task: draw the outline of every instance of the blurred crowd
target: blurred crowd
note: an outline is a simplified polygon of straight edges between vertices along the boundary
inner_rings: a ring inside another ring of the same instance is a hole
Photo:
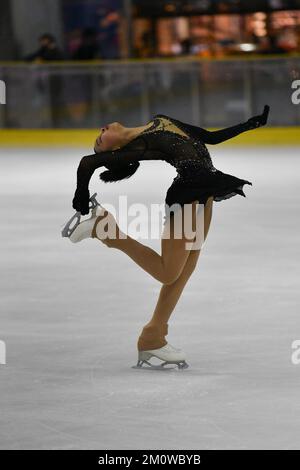
[[[102,55],[96,32],[93,28],[85,28],[84,30],[73,33],[73,37],[69,43],[69,49],[66,53],[57,43],[57,39],[52,34],[46,33],[39,37],[37,49],[24,57],[24,61],[42,62],[47,61],[74,60],[78,61],[83,60],[108,59],[114,59],[119,58],[118,47],[112,43],[110,43]]]
[[[171,54],[159,54],[155,47],[154,42],[149,32],[145,32],[140,39],[140,46],[133,49],[134,57],[145,58],[164,56],[192,55],[202,57],[218,57],[228,55],[251,53],[268,54],[283,54],[291,51],[291,47],[287,44],[282,43],[277,35],[270,35],[263,38],[253,38],[253,42],[247,46],[239,43],[234,40],[230,40],[217,42],[209,39],[202,43],[198,41],[194,45],[191,38],[186,38],[180,41]],[[41,62],[48,61],[71,60],[78,61],[104,59],[116,59],[120,58],[120,53],[117,42],[111,38],[111,42],[106,42],[107,46],[102,51],[99,42],[96,31],[92,28],[84,28],[86,29],[74,31],[68,45],[68,51],[66,52],[57,44],[57,40],[52,34],[46,33],[39,37],[37,49],[24,57],[25,61]],[[299,35],[299,44],[298,51],[300,51],[300,32]]]
[[[65,39],[65,47],[59,46],[57,40],[52,34],[46,33],[42,35],[38,38],[38,42],[37,49],[24,57],[24,60],[38,62],[64,60],[71,60],[78,61],[102,59],[121,59],[119,34],[120,30],[121,16],[118,10],[111,9],[107,9],[106,13],[100,20],[97,29],[93,27],[77,28],[67,33]]]
[[[203,43],[199,42],[195,45],[189,38],[184,39],[180,44],[181,52],[182,55],[195,55],[201,57],[210,57],[212,58],[217,57],[239,55],[264,54],[285,54],[293,51],[289,44],[285,44],[280,41],[280,37],[270,34],[271,35],[260,38],[253,36],[251,42],[243,43],[233,39],[229,39],[221,41],[217,41],[209,38]],[[299,44],[298,51],[300,51],[300,33],[299,36]]]

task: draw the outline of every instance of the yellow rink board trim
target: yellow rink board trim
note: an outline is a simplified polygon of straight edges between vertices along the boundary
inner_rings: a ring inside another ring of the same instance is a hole
[[[49,147],[62,146],[72,146],[76,147],[83,146],[90,146],[93,154],[93,145],[95,140],[99,133],[99,129],[43,129],[39,130],[23,129],[2,129],[0,132],[0,146],[26,146],[30,147],[37,146],[45,146]],[[245,145],[249,146],[256,145],[300,145],[300,125],[293,127],[286,127],[260,128],[247,131],[229,140],[222,143],[222,145]],[[209,130],[218,130],[216,129],[210,128]]]

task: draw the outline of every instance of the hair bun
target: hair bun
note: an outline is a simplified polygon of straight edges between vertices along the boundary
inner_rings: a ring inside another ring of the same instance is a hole
[[[139,168],[140,164],[139,162],[133,162],[135,163],[130,163],[116,169],[107,170],[101,173],[100,172],[99,178],[104,182],[116,182],[121,180],[130,178],[137,170]]]

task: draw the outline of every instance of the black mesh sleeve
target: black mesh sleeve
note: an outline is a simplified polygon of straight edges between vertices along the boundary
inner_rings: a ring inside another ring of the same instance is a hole
[[[129,163],[139,161],[139,157],[141,154],[136,150],[124,150],[120,149],[115,151],[107,151],[85,156],[82,158],[77,169],[77,189],[83,190],[87,190],[89,185],[90,180],[95,170],[99,168],[105,167],[109,170],[119,169],[123,167]]]
[[[236,136],[250,129],[250,128],[246,122],[242,123],[226,128],[215,131],[209,131],[203,128],[178,121],[183,129],[193,137],[200,140],[205,143],[210,144],[217,144],[223,142]]]
[[[246,131],[260,127],[266,125],[268,118],[270,109],[270,105],[265,105],[262,114],[254,116],[250,118],[246,121],[233,126],[215,131],[209,131],[197,126],[194,126],[180,121],[176,121],[193,137],[201,140],[205,143],[212,144],[217,144],[232,138]]]
[[[113,151],[105,151],[85,156],[80,161],[77,171],[77,189],[80,190],[86,191],[88,188],[90,180],[94,172],[98,168],[105,167],[111,171],[102,173],[101,180],[104,181],[116,181],[129,176],[134,173],[134,169],[138,168],[138,162],[142,160],[161,160],[165,159],[165,154],[149,144],[147,138],[139,136],[120,149]]]

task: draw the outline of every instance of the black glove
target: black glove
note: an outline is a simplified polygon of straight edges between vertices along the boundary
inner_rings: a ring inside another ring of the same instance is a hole
[[[72,203],[72,207],[77,211],[81,212],[81,215],[84,215],[89,214],[89,203],[90,195],[89,190],[82,190],[76,189],[74,197]]]
[[[257,128],[263,126],[267,123],[270,108],[267,104],[266,106],[265,104],[263,113],[260,115],[255,116],[250,118],[246,123],[248,125],[248,129],[252,129]]]

